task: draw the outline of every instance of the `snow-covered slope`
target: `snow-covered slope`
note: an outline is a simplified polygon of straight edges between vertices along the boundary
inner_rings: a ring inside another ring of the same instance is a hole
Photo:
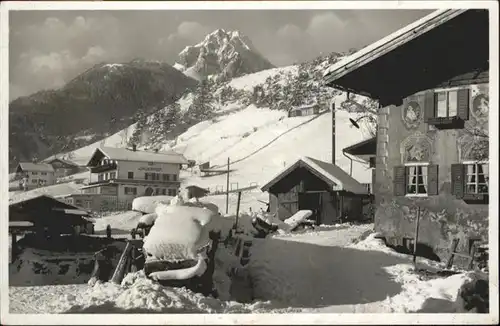
[[[260,184],[266,181],[285,166],[304,155],[331,163],[331,112],[325,112],[318,116],[288,117],[285,110],[272,109],[261,102],[253,104],[248,100],[256,86],[268,87],[270,96],[280,95],[283,99],[294,95],[301,84],[292,80],[308,69],[313,77],[305,80],[318,84],[314,76],[326,66],[322,60],[311,68],[300,66],[293,66],[266,70],[233,79],[227,83],[217,83],[213,85],[215,94],[222,94],[226,89],[231,89],[231,95],[221,102],[216,102],[213,114],[210,118],[193,125],[184,132],[173,136],[170,140],[160,140],[148,145],[165,150],[171,149],[184,154],[186,158],[194,160],[199,164],[209,161],[211,166],[225,166],[229,157],[231,162],[231,183],[238,183],[238,187],[245,187],[252,183]],[[360,130],[351,127],[349,118],[355,118],[360,113],[351,113],[339,109],[336,113],[336,164],[349,172],[350,162],[342,153],[343,148],[365,139],[370,136],[366,129]],[[101,141],[69,153],[72,160],[84,164],[97,146],[126,147],[136,128],[137,123]],[[338,108],[345,99],[345,94],[329,89],[312,86],[303,96],[305,101],[323,99],[323,109],[328,110],[328,98],[334,98]],[[184,184],[196,184],[213,189],[226,184],[225,176],[202,178],[198,174],[184,171],[181,177]],[[362,164],[353,161],[353,175],[361,182],[370,182],[371,172]],[[196,94],[190,93],[182,97],[177,103],[184,114],[188,114]],[[141,135],[141,139],[150,138],[158,119],[150,116]],[[281,101],[270,98],[274,103]]]

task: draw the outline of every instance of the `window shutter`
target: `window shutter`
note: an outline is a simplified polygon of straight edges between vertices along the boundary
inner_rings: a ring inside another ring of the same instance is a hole
[[[464,197],[465,187],[464,165],[462,164],[452,164],[451,167],[452,189],[452,194],[461,199],[462,198]]]
[[[404,196],[406,193],[406,167],[404,166],[398,166],[394,167],[394,195],[397,196]]]
[[[438,176],[438,165],[430,165],[429,164],[427,173],[428,175],[428,187],[427,192],[429,196],[439,195],[438,194],[439,183]]]
[[[429,120],[435,117],[435,110],[437,97],[434,91],[428,91],[425,93],[424,108],[424,121],[428,124]]]
[[[457,93],[457,114],[460,119],[464,120],[468,120],[469,118],[469,102],[470,104],[469,97],[469,89],[465,88],[463,89],[459,89]]]

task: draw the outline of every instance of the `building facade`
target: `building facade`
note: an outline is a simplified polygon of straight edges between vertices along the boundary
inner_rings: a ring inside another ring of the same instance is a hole
[[[22,190],[30,190],[36,188],[43,187],[55,184],[56,180],[55,176],[55,172],[53,168],[50,164],[42,163],[22,162],[17,165],[16,171],[16,178],[19,183],[19,188]]]
[[[189,162],[181,155],[176,153],[148,152],[134,149],[106,148],[97,148],[87,164],[90,169],[89,184],[82,188],[82,194],[95,195],[91,198],[98,198],[102,205],[109,205],[130,206],[134,198],[142,196],[164,195],[173,196],[177,195],[180,185],[179,174],[182,165]]]
[[[417,214],[419,218],[417,250],[430,250],[441,259],[448,257],[451,240],[459,240],[458,250],[467,253],[474,241],[488,241],[489,191],[489,135],[488,131],[489,103],[489,27],[487,10],[447,9],[439,10],[362,50],[345,61],[331,68],[325,77],[329,85],[347,91],[356,92],[378,100],[380,104],[376,145],[351,150],[352,154],[374,159],[375,230],[384,235],[387,243],[412,250],[415,237]],[[384,83],[366,76],[384,76]]]

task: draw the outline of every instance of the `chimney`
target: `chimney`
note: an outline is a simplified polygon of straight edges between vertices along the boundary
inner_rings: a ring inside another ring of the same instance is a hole
[[[332,127],[331,131],[332,133],[332,163],[335,164],[336,164],[336,153],[335,155],[336,149],[336,140],[335,129],[336,125],[335,114],[335,99],[333,99],[331,103],[331,107],[332,123]]]
[[[137,149],[137,145],[135,144],[132,145],[132,150],[135,152]]]

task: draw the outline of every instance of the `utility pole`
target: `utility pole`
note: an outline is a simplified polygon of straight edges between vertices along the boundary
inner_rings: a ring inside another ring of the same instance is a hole
[[[335,99],[332,99],[331,107],[332,115],[332,164],[336,165],[336,153],[335,155],[336,147],[336,133],[335,126],[336,128],[335,111]]]
[[[228,156],[227,163],[227,175],[226,192],[226,214],[228,214],[229,195],[229,183],[230,165],[230,159]]]

